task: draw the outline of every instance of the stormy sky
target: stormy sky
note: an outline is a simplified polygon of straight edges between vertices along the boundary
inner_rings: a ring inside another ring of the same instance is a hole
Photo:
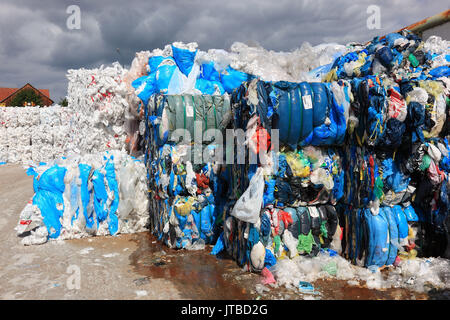
[[[448,1],[424,0],[363,0],[359,1],[349,0],[291,0],[221,0],[141,0],[89,0],[0,0],[0,87],[19,87],[28,82],[39,88],[50,89],[51,98],[57,103],[67,92],[66,70],[73,68],[90,68],[117,61],[128,67],[137,51],[161,48],[174,41],[197,42],[202,50],[213,48],[229,49],[233,42],[238,41],[250,44],[258,44],[268,49],[279,51],[291,51],[307,41],[314,45],[326,42],[334,42],[345,44],[351,41],[365,42],[377,35],[383,35],[450,8]],[[367,25],[367,7],[376,4],[381,10],[380,29],[368,30]],[[78,5],[81,12],[81,29],[69,30],[66,23],[70,15],[66,11],[69,5]]]

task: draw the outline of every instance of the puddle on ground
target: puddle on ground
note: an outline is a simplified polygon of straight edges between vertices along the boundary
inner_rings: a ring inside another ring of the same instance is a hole
[[[157,241],[155,237],[149,233],[138,233],[130,240],[136,242],[138,248],[129,257],[130,263],[133,267],[135,272],[144,277],[135,280],[136,285],[147,283],[146,278],[161,278],[169,280],[176,286],[183,298],[190,299],[217,299],[244,300],[257,298],[250,291],[259,280],[259,276],[242,271],[232,259],[225,257],[218,258],[209,254],[211,247],[206,246],[205,250],[192,251],[171,249]]]
[[[255,299],[305,299],[312,298],[324,300],[409,300],[414,299],[419,300],[428,299],[428,295],[403,289],[391,289],[381,290],[369,289],[363,285],[357,286],[350,285],[345,281],[332,279],[318,280],[313,283],[316,292],[321,293],[315,297],[282,287],[276,288],[266,286],[271,290],[259,296],[255,291],[255,287],[262,279],[260,275],[242,271],[230,257],[222,257],[218,258],[209,254],[212,248],[207,246],[205,250],[193,251],[171,249],[157,241],[155,236],[148,233],[139,233],[134,235],[129,239],[137,244],[137,249],[129,257],[130,263],[133,267],[134,271],[143,277],[135,279],[134,284],[138,287],[149,282],[150,278],[161,278],[170,280],[177,288],[185,299],[236,299],[240,300]]]

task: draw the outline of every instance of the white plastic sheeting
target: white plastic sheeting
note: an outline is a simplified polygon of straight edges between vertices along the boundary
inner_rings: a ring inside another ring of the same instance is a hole
[[[68,107],[62,107],[58,105],[47,107],[0,107],[0,162],[17,163],[46,162],[73,154],[87,154],[109,150],[125,150],[126,133],[124,125],[126,120],[125,113],[129,107],[125,98],[126,94],[126,87],[122,79],[127,70],[122,68],[117,62],[110,66],[90,69],[69,70],[67,76],[69,80],[68,89]]]
[[[123,67],[117,62],[107,67],[102,66],[96,69],[88,69],[68,70],[67,78],[69,79],[67,96],[69,109],[73,111],[73,119],[72,128],[76,153],[85,154],[110,150],[124,150],[126,137],[124,129],[125,117],[125,111],[128,107],[128,103],[125,98],[126,86],[122,80],[127,70],[122,68]]]
[[[377,289],[402,288],[409,289],[418,292],[425,292],[431,287],[443,289],[449,289],[450,285],[449,281],[450,275],[450,260],[441,258],[418,258],[411,260],[402,260],[396,268],[392,266],[385,272],[380,272],[380,270],[373,271],[369,269],[353,265],[346,259],[338,255],[331,257],[325,253],[320,253],[318,256],[313,258],[298,256],[292,259],[282,259],[277,262],[272,271],[277,281],[276,286],[284,286],[290,289],[296,289],[300,281],[314,282],[319,279],[335,279],[347,281],[349,285],[365,285],[370,289]]]
[[[60,157],[70,150],[70,122],[65,120],[71,117],[71,112],[66,108],[57,105],[45,108],[33,107],[0,107],[0,162],[19,163],[49,161]]]

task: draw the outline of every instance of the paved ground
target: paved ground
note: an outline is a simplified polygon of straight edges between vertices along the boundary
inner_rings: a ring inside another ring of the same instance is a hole
[[[255,286],[260,280],[259,275],[243,272],[232,260],[225,258],[218,259],[208,254],[211,248],[201,251],[192,252],[171,250],[157,243],[154,237],[147,233],[143,233],[113,237],[100,237],[48,243],[37,246],[22,246],[14,230],[20,212],[33,195],[32,178],[27,176],[22,166],[12,165],[2,165],[0,171],[0,299],[303,299],[303,295],[284,289],[274,289],[261,295],[255,291]],[[366,288],[350,287],[344,282],[334,281],[321,281],[313,284],[322,294],[321,299],[427,299],[426,295],[422,295],[398,289],[383,291],[370,290]]]

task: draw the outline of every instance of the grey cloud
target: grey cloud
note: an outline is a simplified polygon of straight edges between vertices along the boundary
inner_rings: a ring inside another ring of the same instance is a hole
[[[307,41],[314,45],[325,42],[336,42],[344,44],[351,41],[366,42],[375,36],[388,33],[449,8],[448,2],[427,0],[409,0],[387,1],[364,0],[356,2],[352,0],[333,1],[317,0],[292,1],[284,0],[270,1],[244,0],[214,1],[209,0],[175,1],[158,0],[154,1],[135,0],[127,1],[111,0],[105,1],[71,0],[23,0],[7,1],[0,3],[0,86],[20,86],[27,82],[42,88],[49,88],[53,99],[57,100],[66,94],[67,81],[65,77],[68,68],[93,67],[117,61],[129,66],[137,51],[159,48],[174,41],[198,42],[201,49],[220,48],[228,49],[233,42],[257,43],[270,50],[287,51],[300,47],[303,42]],[[81,30],[67,30],[66,25],[66,7],[73,4],[79,5],[81,9]],[[367,15],[366,10],[372,3],[381,7],[381,30],[368,30],[366,26]]]

